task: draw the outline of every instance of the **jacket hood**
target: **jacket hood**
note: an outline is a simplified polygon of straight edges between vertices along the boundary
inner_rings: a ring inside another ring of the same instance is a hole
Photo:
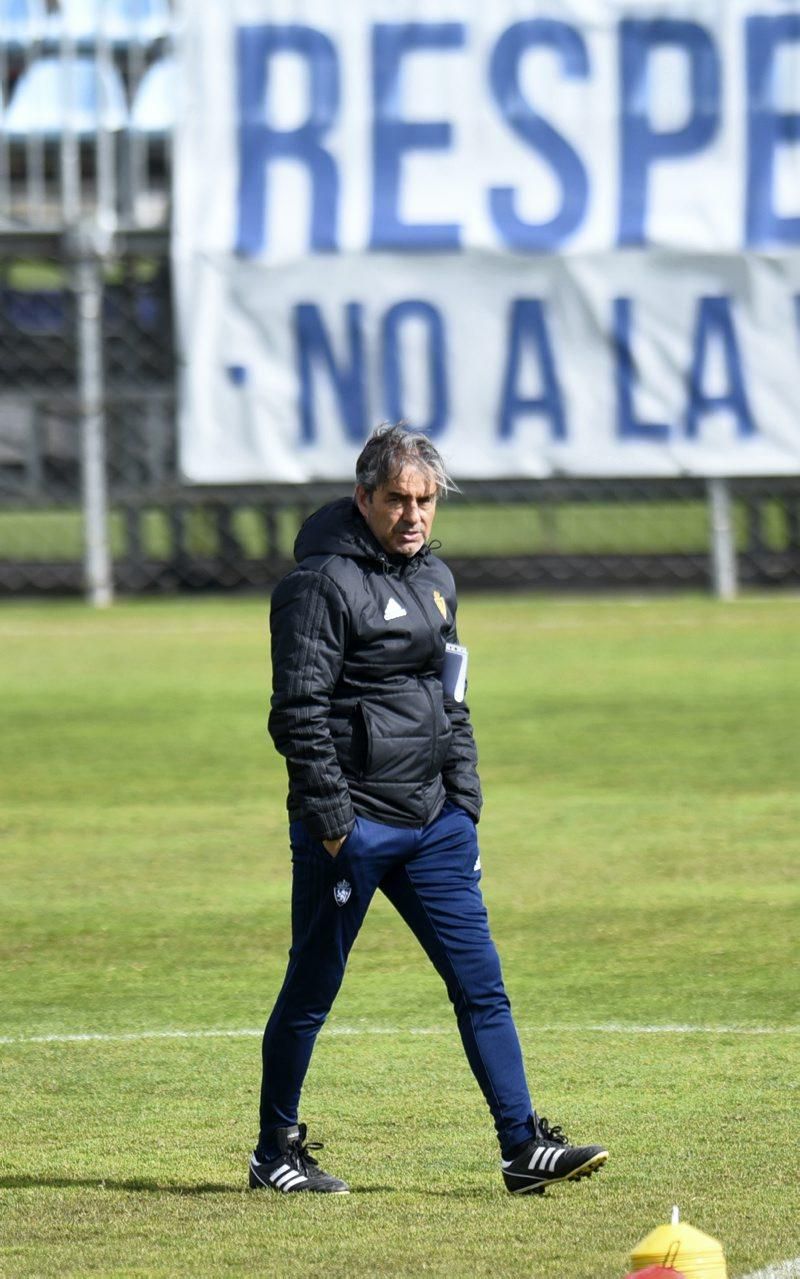
[[[410,561],[406,557],[387,554],[373,535],[351,498],[343,498],[323,506],[306,519],[300,529],[294,544],[294,556],[298,563],[311,556],[322,555],[339,555],[376,561],[382,564],[402,566],[426,559],[430,551],[425,544]]]

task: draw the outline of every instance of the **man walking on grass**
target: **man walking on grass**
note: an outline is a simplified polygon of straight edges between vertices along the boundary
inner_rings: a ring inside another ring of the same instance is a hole
[[[295,544],[296,567],[280,583],[271,600],[273,687],[269,732],[287,763],[293,873],[291,950],[284,982],[264,1032],[259,1143],[250,1160],[249,1186],[284,1192],[347,1193],[348,1184],[320,1169],[298,1115],[300,1095],[317,1035],[339,990],[348,956],[377,888],[382,891],[405,920],[445,982],[469,1063],[491,1111],[500,1145],[502,1174],[511,1193],[542,1193],[548,1184],[587,1177],[607,1160],[602,1146],[575,1147],[532,1108],[517,1034],[479,887],[480,861],[476,830],[482,801],[469,712],[448,664],[458,673],[465,652],[452,652],[445,667],[446,644],[457,645],[455,589],[451,573],[428,545],[438,499],[452,487],[441,456],[426,436],[395,426],[378,429],[357,460],[355,496],[327,504],[304,523]]]

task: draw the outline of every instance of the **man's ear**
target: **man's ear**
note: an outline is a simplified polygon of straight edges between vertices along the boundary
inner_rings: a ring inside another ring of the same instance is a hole
[[[360,512],[365,518],[371,501],[371,496],[363,485],[357,484],[355,488],[355,498],[356,504]]]

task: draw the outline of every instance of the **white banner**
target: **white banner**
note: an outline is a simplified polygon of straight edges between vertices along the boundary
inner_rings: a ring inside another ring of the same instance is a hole
[[[402,419],[432,435],[458,477],[786,474],[800,464],[800,0],[697,0],[659,5],[605,0],[521,4],[512,0],[356,0],[336,8],[325,0],[184,0],[182,60],[188,97],[177,141],[175,255],[185,373],[181,412],[181,463],[188,480],[212,483],[350,478],[360,445],[377,422]]]

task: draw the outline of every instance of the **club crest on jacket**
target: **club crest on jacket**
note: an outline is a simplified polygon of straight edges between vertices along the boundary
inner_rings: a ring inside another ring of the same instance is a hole
[[[446,603],[443,596],[438,590],[433,590],[433,599],[438,609],[445,621],[447,620],[447,610]]]

